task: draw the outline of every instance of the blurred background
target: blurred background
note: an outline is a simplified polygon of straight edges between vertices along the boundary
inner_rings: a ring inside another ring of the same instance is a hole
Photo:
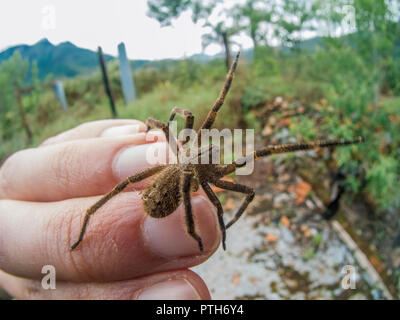
[[[252,176],[228,177],[257,188],[257,195],[246,215],[228,232],[228,253],[219,251],[211,260],[194,269],[205,279],[214,298],[245,299],[388,299],[400,297],[400,61],[400,0],[236,0],[229,1],[171,0],[104,1],[51,1],[3,0],[0,5],[0,27],[3,31],[0,41],[0,163],[17,150],[37,145],[47,138],[84,122],[114,117],[144,120],[150,116],[167,122],[172,107],[178,106],[190,109],[199,123],[205,117],[221,89],[228,67],[239,49],[242,53],[234,83],[216,124],[217,128],[255,128],[257,146],[279,143],[306,141],[322,138],[354,138],[362,135],[367,142],[356,146],[277,156],[259,161]],[[240,203],[241,197],[215,189],[229,215]]]

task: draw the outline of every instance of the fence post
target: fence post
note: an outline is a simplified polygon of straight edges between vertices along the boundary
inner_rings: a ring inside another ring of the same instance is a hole
[[[63,82],[59,80],[56,80],[54,84],[54,91],[56,98],[60,101],[61,105],[64,110],[68,109],[68,104],[66,98],[64,89]]]
[[[127,57],[126,50],[124,43],[123,42],[118,45],[119,61],[120,76],[124,97],[126,104],[128,104],[136,99],[136,94],[129,61]]]
[[[17,104],[22,124],[26,132],[29,145],[32,141],[32,132],[30,128],[26,119],[25,113],[23,109],[22,100],[22,96],[21,98],[22,93],[17,84],[15,84],[14,89],[17,102]]]
[[[111,91],[108,77],[106,68],[106,64],[104,56],[102,50],[103,49],[99,45],[98,49],[98,52],[99,60],[102,72],[104,85],[109,101],[113,117],[115,118],[117,117],[117,113],[112,95]]]

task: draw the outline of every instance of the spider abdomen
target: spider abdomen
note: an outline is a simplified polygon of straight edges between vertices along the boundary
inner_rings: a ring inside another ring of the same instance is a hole
[[[182,201],[180,192],[181,184],[180,180],[182,173],[181,169],[177,166],[169,166],[159,173],[152,183],[144,191],[142,198],[145,211],[152,217],[157,218],[162,218],[167,216],[176,210]]]

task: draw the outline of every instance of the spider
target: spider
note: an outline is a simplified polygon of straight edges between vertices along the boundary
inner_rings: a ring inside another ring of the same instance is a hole
[[[224,251],[226,247],[226,229],[230,228],[241,216],[255,196],[255,191],[250,187],[221,179],[247,163],[269,155],[304,150],[308,150],[320,147],[328,147],[358,143],[364,140],[360,137],[355,140],[336,140],[316,141],[309,143],[303,143],[272,145],[266,146],[240,158],[230,164],[194,164],[188,162],[173,164],[159,165],[145,170],[129,177],[122,181],[87,210],[81,228],[78,240],[71,247],[72,251],[82,242],[89,219],[96,211],[112,198],[121,192],[129,185],[155,175],[157,176],[144,191],[142,196],[145,212],[154,218],[164,218],[174,212],[183,201],[185,211],[185,221],[188,234],[196,241],[201,252],[203,251],[202,239],[196,231],[190,199],[192,192],[198,191],[200,187],[216,208],[219,226],[222,236],[222,244]],[[247,195],[231,221],[225,225],[223,217],[223,209],[221,203],[212,189],[210,184],[225,190],[237,192]],[[174,139],[169,139],[170,124],[177,114],[185,120],[185,129],[193,129],[194,123],[194,117],[191,111],[177,107],[172,110],[168,124],[149,117],[146,122],[148,129],[161,129],[165,134],[171,148],[176,147],[178,142]],[[197,131],[198,141],[200,142],[202,129],[210,129],[213,124],[229,90],[238,62],[240,53],[238,53],[228,73],[223,87],[214,105],[205,120]],[[210,152],[213,147],[212,145],[198,149],[198,158],[206,152]],[[182,146],[189,141],[181,141]]]

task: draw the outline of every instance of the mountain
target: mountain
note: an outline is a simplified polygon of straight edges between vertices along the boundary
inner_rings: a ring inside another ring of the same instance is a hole
[[[64,42],[54,46],[48,39],[45,38],[33,45],[20,45],[9,48],[0,53],[0,63],[5,60],[9,59],[15,51],[19,51],[23,58],[27,58],[31,62],[36,61],[38,66],[39,76],[39,80],[44,80],[48,74],[52,74],[54,78],[74,77],[78,75],[86,74],[90,73],[99,68],[98,57],[97,52],[78,47],[70,42]],[[160,65],[168,65],[175,59],[164,59],[159,61],[141,60],[137,60],[133,61],[133,70],[137,69],[146,64],[148,64],[156,68]],[[301,49],[306,49],[312,51],[322,44],[322,38],[317,37],[303,41],[300,45]],[[201,53],[188,58],[196,61],[207,62],[216,58],[223,58],[225,54],[221,53],[211,56]],[[242,51],[242,56],[249,60],[252,56],[253,49],[248,49]],[[106,61],[117,59],[110,55],[105,55]],[[29,71],[26,81],[29,82],[30,78],[30,73]],[[283,47],[281,50],[286,51],[290,49]]]
[[[54,78],[72,77],[83,74],[87,74],[99,67],[97,52],[81,48],[76,46],[70,42],[64,42],[57,45],[54,45],[45,38],[31,46],[27,45],[20,45],[9,48],[0,53],[0,63],[13,55],[15,51],[19,51],[23,58],[27,58],[31,62],[36,61],[38,66],[39,74],[39,79],[43,80],[48,74],[52,74]],[[145,60],[139,60],[134,63],[135,69],[149,61]],[[104,55],[107,62],[116,58],[110,55]]]

